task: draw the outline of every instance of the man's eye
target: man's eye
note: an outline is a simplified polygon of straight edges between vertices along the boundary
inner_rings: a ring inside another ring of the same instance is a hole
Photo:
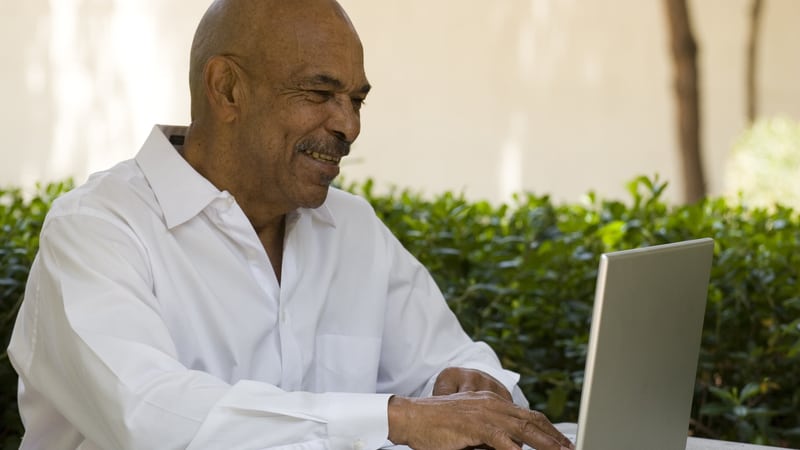
[[[321,102],[325,102],[333,97],[333,93],[329,91],[319,90],[310,90],[308,92],[313,101]]]
[[[363,98],[352,98],[351,100],[353,107],[355,111],[359,111],[365,104],[365,99]]]

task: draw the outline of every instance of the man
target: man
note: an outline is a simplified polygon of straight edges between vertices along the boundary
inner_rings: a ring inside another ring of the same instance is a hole
[[[370,88],[364,72],[361,42],[345,13],[334,0],[217,0],[198,26],[190,57],[191,127],[156,127],[136,158],[97,175],[56,202],[48,216],[9,351],[20,378],[20,411],[27,430],[22,449],[101,449],[375,448],[395,444],[436,450],[488,445],[498,449],[517,449],[521,441],[545,450],[571,445],[542,415],[512,403],[512,389],[525,405],[516,385],[517,375],[503,370],[490,348],[467,339],[427,272],[396,241],[363,200],[329,187],[360,130],[359,110]]]

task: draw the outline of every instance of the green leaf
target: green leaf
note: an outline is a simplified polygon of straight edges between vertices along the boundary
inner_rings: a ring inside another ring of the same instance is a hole
[[[742,390],[739,396],[739,402],[742,403],[748,399],[760,393],[761,391],[761,383],[748,383]]]
[[[733,392],[723,389],[711,386],[713,387],[709,387],[709,391],[715,396],[721,400],[725,401],[728,405],[734,405],[738,404],[738,396]]]
[[[700,416],[717,416],[725,414],[731,412],[731,408],[725,404],[719,403],[710,403],[702,406],[699,412]]]

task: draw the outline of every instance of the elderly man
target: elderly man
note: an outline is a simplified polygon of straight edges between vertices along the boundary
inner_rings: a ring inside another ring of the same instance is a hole
[[[192,123],[188,128],[156,126],[137,156],[91,178],[87,183],[57,200],[47,219],[9,351],[20,378],[20,409],[26,431],[22,449],[145,449],[376,448],[396,444],[436,450],[486,445],[499,449],[519,449],[522,442],[546,450],[572,446],[540,413],[529,410],[516,385],[517,375],[503,370],[491,349],[466,337],[426,270],[398,243],[363,200],[329,187],[360,130],[359,112],[370,87],[364,72],[361,42],[344,12],[334,0],[217,0],[198,26],[191,54]]]

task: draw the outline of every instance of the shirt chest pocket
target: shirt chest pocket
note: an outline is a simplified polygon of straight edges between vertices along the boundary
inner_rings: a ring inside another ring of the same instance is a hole
[[[373,337],[338,335],[329,334],[316,336],[314,377],[315,391],[324,392],[374,393],[376,389],[380,357],[381,339]]]

